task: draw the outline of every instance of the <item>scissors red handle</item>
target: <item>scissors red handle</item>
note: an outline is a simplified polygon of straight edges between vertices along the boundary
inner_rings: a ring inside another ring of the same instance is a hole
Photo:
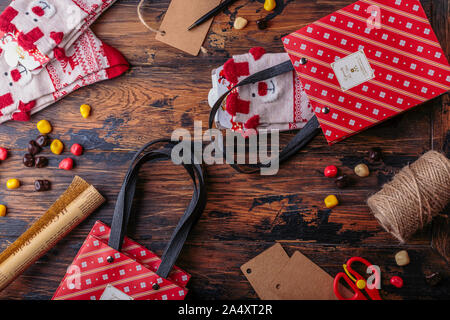
[[[336,275],[333,285],[334,292],[336,296],[339,300],[367,300],[363,293],[359,290],[355,284],[345,273],[341,272]],[[354,292],[353,296],[349,298],[346,298],[342,296],[339,290],[339,286],[340,286],[339,282],[341,278],[344,279]]]
[[[359,262],[365,265],[369,268],[372,268],[373,264],[366,260],[366,259],[359,257],[353,257],[347,261],[347,268],[348,272],[352,274],[357,280],[362,280],[366,281],[366,279],[361,276],[361,275],[352,269],[351,265],[355,262]],[[376,286],[370,286],[370,287],[366,284],[365,290],[369,296],[372,300],[382,300],[379,294],[378,290]],[[378,272],[376,268],[373,268],[374,276],[378,282],[381,278],[379,274],[375,273]]]

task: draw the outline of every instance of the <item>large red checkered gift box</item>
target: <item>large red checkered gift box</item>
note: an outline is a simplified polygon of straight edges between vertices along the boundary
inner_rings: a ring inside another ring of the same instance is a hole
[[[307,94],[314,111],[319,124],[329,144],[335,143],[447,92],[450,88],[450,66],[419,0],[360,0],[292,33],[282,39],[285,49],[288,53]]]

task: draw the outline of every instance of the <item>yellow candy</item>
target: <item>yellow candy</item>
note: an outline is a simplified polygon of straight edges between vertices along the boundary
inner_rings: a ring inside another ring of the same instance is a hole
[[[339,203],[337,197],[334,195],[330,195],[326,197],[324,201],[327,208],[332,208],[338,205]]]
[[[267,11],[273,11],[271,10],[275,9],[276,5],[276,1],[274,0],[266,0],[264,4],[264,9]]]
[[[52,127],[49,121],[45,120],[42,120],[37,123],[37,128],[41,134],[47,134],[51,132],[52,131]]]
[[[6,185],[8,189],[16,189],[20,187],[20,181],[17,179],[10,179],[8,180]]]
[[[366,283],[365,280],[359,280],[356,282],[356,286],[361,290],[365,288],[366,287]]]
[[[89,105],[85,104],[84,104],[80,106],[80,112],[83,118],[88,118],[90,114],[91,110],[91,107]]]
[[[5,205],[0,205],[0,217],[2,217],[6,216],[6,213],[7,209]]]
[[[64,148],[64,146],[62,142],[60,140],[57,139],[53,140],[50,146],[51,152],[57,155],[61,154]]]

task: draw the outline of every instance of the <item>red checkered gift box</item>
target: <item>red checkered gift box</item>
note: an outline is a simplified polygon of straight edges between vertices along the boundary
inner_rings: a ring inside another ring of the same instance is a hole
[[[108,246],[110,228],[102,222],[97,221],[82,246],[52,299],[57,300],[99,300],[109,284],[134,299],[171,300],[183,300],[187,292],[186,286],[191,275],[175,266],[166,280],[155,273],[161,262],[160,258],[153,252],[125,236],[121,252],[115,250]],[[113,263],[107,262],[110,256],[114,259]]]
[[[189,232],[203,211],[206,199],[203,171],[200,165],[183,165],[194,182],[194,192],[191,202],[177,226],[165,251],[161,258],[146,248],[125,236],[126,227],[129,219],[139,170],[143,163],[170,159],[172,147],[176,144],[165,140],[157,140],[146,145],[137,153],[126,176],[117,201],[111,229],[102,222],[97,221],[79,251],[54,295],[53,300],[183,300],[188,292],[186,288],[191,275],[174,265]],[[164,148],[148,151],[144,150],[158,143],[169,143]]]
[[[420,2],[416,0],[361,0],[329,15],[283,38],[283,43],[288,53],[313,107],[317,118],[328,142],[333,144],[442,94],[450,90],[450,66]]]

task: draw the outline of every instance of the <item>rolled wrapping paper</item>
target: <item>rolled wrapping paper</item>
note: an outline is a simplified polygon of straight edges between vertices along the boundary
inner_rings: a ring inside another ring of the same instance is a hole
[[[395,175],[391,182],[385,184],[381,190],[369,198],[367,202],[373,214],[383,228],[390,233],[401,242],[404,243],[415,233],[423,228],[437,215],[443,210],[450,201],[450,160],[444,155],[435,151],[428,151],[412,164],[404,167],[400,172]]]
[[[0,291],[7,287],[10,283],[50,249],[81,222],[101,205],[105,200],[101,194],[91,185],[76,175],[74,179],[68,188],[39,220],[38,220],[23,234],[0,255]]]

